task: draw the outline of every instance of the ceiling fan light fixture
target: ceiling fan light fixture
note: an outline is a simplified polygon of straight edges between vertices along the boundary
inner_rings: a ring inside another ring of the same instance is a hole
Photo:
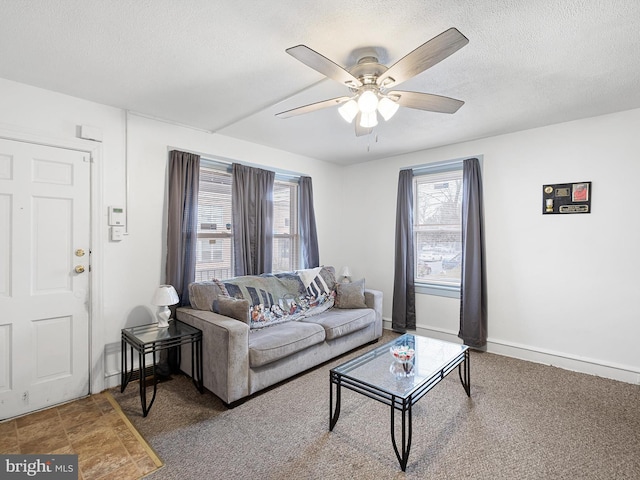
[[[360,120],[360,126],[364,128],[374,128],[378,123],[377,114],[375,110],[371,112],[362,112]]]
[[[377,107],[378,111],[386,121],[390,120],[399,108],[399,104],[387,97],[384,97],[380,99]]]
[[[338,108],[338,111],[344,120],[351,123],[356,116],[359,110],[357,102],[355,100],[351,99]]]
[[[360,110],[363,114],[374,113],[378,105],[378,97],[374,91],[370,90],[366,90],[361,93],[358,99],[358,106]]]
[[[390,87],[403,83],[437,64],[468,44],[469,40],[456,28],[452,27],[421,45],[390,66],[380,65],[377,55],[368,53],[349,69],[344,68],[321,54],[304,45],[299,45],[286,49],[287,53],[316,71],[350,89],[352,94],[305,105],[277,113],[278,118],[287,118],[338,105],[339,114],[349,123],[356,122],[355,133],[357,137],[370,134],[378,122],[378,113],[387,122],[393,117],[400,106],[420,110],[453,114],[465,103],[460,100],[433,94],[410,91],[388,91]]]

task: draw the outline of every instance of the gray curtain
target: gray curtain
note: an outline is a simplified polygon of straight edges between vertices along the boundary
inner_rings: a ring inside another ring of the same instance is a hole
[[[234,250],[234,268],[236,276],[270,273],[272,268],[273,244],[273,188],[275,177],[275,172],[255,168],[234,163],[232,167],[232,199],[233,211],[232,215]]]
[[[166,283],[174,286],[180,298],[180,305],[189,305],[188,285],[195,280],[195,274],[197,239],[197,215],[200,159],[199,155],[174,150],[169,154],[168,202],[167,241]]]
[[[460,330],[458,335],[469,347],[480,348],[486,346],[487,330],[486,275],[485,269],[482,185],[480,168],[478,158],[464,159],[463,168],[462,240],[461,304],[460,309]]]
[[[316,225],[313,200],[313,196],[312,181],[311,177],[302,176],[299,182],[299,223],[301,240],[302,260],[302,268],[313,268],[319,266],[319,252]]]
[[[408,169],[400,171],[399,177],[397,198],[394,283],[392,314],[392,330],[403,331],[416,328],[414,269],[413,209],[413,170]]]

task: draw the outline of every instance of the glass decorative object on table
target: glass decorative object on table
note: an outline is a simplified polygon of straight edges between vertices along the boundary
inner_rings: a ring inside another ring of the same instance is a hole
[[[414,361],[415,349],[407,345],[394,345],[390,347],[390,353],[394,360],[390,366],[390,372],[397,378],[409,377],[414,375]]]

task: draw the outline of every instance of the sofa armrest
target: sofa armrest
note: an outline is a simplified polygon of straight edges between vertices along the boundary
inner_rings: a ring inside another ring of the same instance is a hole
[[[176,315],[179,320],[199,329],[203,332],[203,378],[204,386],[215,394],[224,402],[228,404],[249,394],[248,378],[249,360],[248,345],[249,326],[245,323],[210,311],[198,310],[186,307],[181,307],[176,310]]]
[[[381,291],[370,289],[365,289],[364,296],[365,294],[365,304],[370,308],[374,310],[376,315],[377,332],[379,329],[379,336],[382,335],[382,326],[383,292]]]

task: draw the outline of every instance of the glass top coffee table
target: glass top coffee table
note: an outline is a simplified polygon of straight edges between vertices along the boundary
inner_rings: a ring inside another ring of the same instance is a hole
[[[391,407],[391,435],[393,447],[402,470],[405,472],[411,446],[412,428],[412,406],[444,378],[457,367],[460,379],[467,396],[470,396],[470,362],[469,351],[467,346],[411,334],[404,334],[396,339],[330,370],[330,432],[334,428],[340,415],[341,387],[357,392]],[[399,449],[396,441],[395,428],[395,410],[401,411],[402,421],[401,431],[402,441]],[[390,353],[391,347],[397,347],[396,358]]]

